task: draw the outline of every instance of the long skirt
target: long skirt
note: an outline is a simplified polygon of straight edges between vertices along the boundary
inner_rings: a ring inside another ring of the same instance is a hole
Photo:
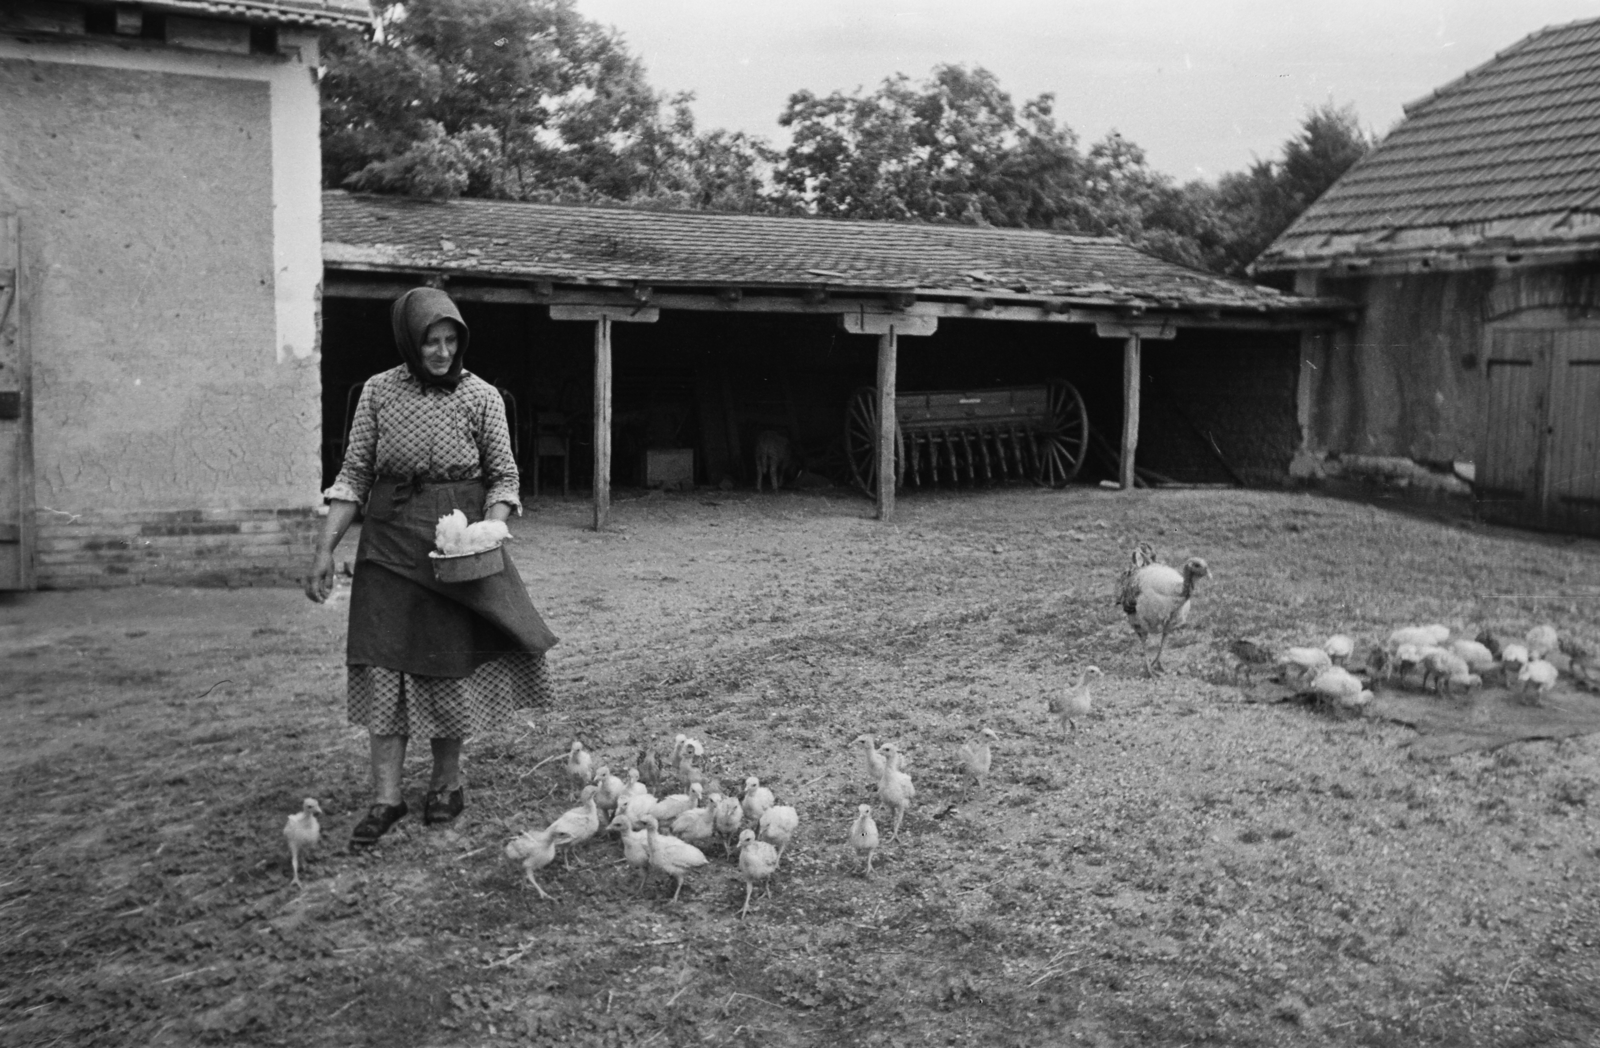
[[[504,725],[515,709],[549,704],[553,698],[543,653],[557,642],[534,609],[508,552],[503,572],[461,584],[436,581],[428,555],[437,518],[459,508],[471,522],[482,518],[483,484],[479,481],[431,483],[380,477],[369,496],[353,581],[347,659],[348,720],[374,733],[436,738],[460,738]]]

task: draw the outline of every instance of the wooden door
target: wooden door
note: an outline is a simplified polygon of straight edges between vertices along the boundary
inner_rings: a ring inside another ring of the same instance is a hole
[[[1544,437],[1547,447],[1543,497],[1550,526],[1590,534],[1600,534],[1600,329],[1558,331],[1553,338],[1548,417]]]
[[[1480,513],[1487,518],[1513,523],[1541,524],[1540,458],[1545,422],[1549,367],[1554,332],[1546,330],[1499,330],[1491,332],[1487,368],[1487,405],[1477,461],[1475,489]]]
[[[20,269],[19,221],[17,214],[0,212],[0,590],[30,589],[34,586],[33,557],[34,539],[31,436],[30,373]]]

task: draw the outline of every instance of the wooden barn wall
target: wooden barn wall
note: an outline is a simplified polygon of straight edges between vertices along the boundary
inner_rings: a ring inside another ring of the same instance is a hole
[[[1496,279],[1492,271],[1478,270],[1321,280],[1317,291],[1358,303],[1363,311],[1359,324],[1328,339],[1307,342],[1311,415],[1307,449],[1320,453],[1402,456],[1425,462],[1473,460],[1482,423],[1484,302]]]
[[[851,392],[875,382],[876,338],[845,334],[830,316],[664,312],[655,324],[614,324],[613,481],[622,486],[641,484],[643,452],[650,447],[694,448],[697,483],[753,485],[753,443],[761,429],[776,429],[791,436],[800,465],[840,483],[848,482],[841,437]],[[1295,334],[1186,332],[1171,344],[1147,342],[1140,462],[1180,480],[1229,481],[1209,443],[1215,438],[1228,460],[1254,484],[1281,480],[1294,447]],[[1098,338],[1090,326],[957,319],[943,321],[934,336],[901,339],[897,383],[902,392],[1037,384],[1063,377],[1080,389],[1092,427],[1115,447],[1121,429],[1121,340]],[[561,412],[570,423],[573,487],[586,490],[591,481],[592,331],[590,324],[550,321],[544,309],[461,303],[472,334],[465,367],[514,394],[525,448],[531,445],[531,423],[536,412]],[[337,472],[352,385],[399,362],[389,330],[388,303],[335,298],[324,303],[324,486]],[[1091,452],[1080,480],[1115,477],[1115,459]],[[1165,411],[1160,401],[1172,387],[1180,410]]]

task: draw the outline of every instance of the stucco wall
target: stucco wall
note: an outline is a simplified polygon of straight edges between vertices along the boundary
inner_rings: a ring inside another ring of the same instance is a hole
[[[1322,279],[1315,290],[1360,304],[1364,309],[1357,327],[1306,340],[1307,391],[1309,402],[1308,450],[1320,453],[1402,456],[1424,461],[1472,460],[1476,450],[1483,403],[1483,301],[1496,276],[1491,270]]]
[[[316,311],[321,268],[314,38],[290,35],[285,57],[214,55],[80,43],[0,44],[0,209],[20,213],[33,373],[34,462],[41,585],[94,581],[97,565],[120,564],[119,578],[227,577],[230,565],[217,535],[257,535],[239,543],[241,580],[285,572],[305,558],[307,519],[318,499],[320,406]]]

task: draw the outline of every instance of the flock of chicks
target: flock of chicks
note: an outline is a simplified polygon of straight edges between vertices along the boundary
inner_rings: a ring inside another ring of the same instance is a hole
[[[573,849],[600,836],[602,831],[619,834],[624,862],[641,873],[635,894],[641,893],[652,871],[666,874],[676,882],[672,900],[677,901],[686,877],[711,862],[704,849],[722,841],[725,856],[738,851],[738,867],[747,889],[740,917],[747,915],[755,888],[762,885],[770,895],[770,883],[801,822],[795,807],[776,803],[774,793],[754,776],[745,779],[740,797],[723,794],[721,785],[699,766],[705,750],[702,742],[679,733],[665,762],[647,748],[622,779],[596,761],[579,740],[573,740],[565,758],[568,776],[579,788],[578,803],[542,829],[525,831],[505,843],[505,856],[522,864],[527,881],[544,900],[553,900],[535,876],[562,854],[569,860]],[[869,734],[853,740],[865,746],[866,767],[884,805],[894,814],[888,841],[896,840],[916,790],[898,746],[890,741],[877,746]],[[320,806],[315,798],[306,798],[301,811],[289,816],[285,826],[295,885],[300,886],[300,855],[320,842]],[[989,778],[996,732],[986,727],[956,752],[964,783],[962,798]],[[849,842],[868,878],[881,840],[871,804],[860,804],[849,832]],[[668,769],[675,769],[677,792],[657,798]],[[1083,707],[1070,707],[1080,715],[1087,710],[1087,686],[1083,686]]]
[[[636,893],[642,890],[652,870],[667,874],[677,882],[672,898],[677,900],[686,876],[710,862],[702,848],[722,840],[725,854],[739,853],[738,865],[747,890],[742,916],[747,912],[756,885],[767,888],[799,826],[799,813],[793,806],[777,804],[773,792],[753,776],[745,779],[741,797],[725,796],[719,783],[707,777],[698,763],[705,749],[698,740],[679,734],[664,765],[675,769],[679,792],[658,798],[664,771],[663,762],[649,749],[641,753],[637,767],[627,769],[627,780],[612,774],[610,766],[595,766],[594,758],[577,739],[570,745],[566,768],[571,779],[580,786],[579,803],[541,830],[525,831],[505,844],[506,857],[522,863],[528,883],[547,901],[551,898],[536,879],[536,873],[550,864],[561,850],[569,856],[572,849],[599,836],[602,830],[619,834],[625,862],[641,873]]]
[[[703,849],[722,840],[726,856],[737,850],[739,871],[747,889],[740,917],[747,915],[755,888],[760,885],[770,894],[770,883],[801,822],[794,806],[778,804],[771,790],[754,775],[745,779],[740,797],[723,794],[720,784],[698,765],[705,748],[698,740],[679,734],[665,763],[647,748],[624,780],[612,774],[610,766],[599,765],[578,739],[573,741],[567,755],[568,776],[580,787],[579,804],[540,830],[525,831],[506,843],[506,857],[522,863],[528,883],[547,901],[551,898],[535,878],[558,855],[599,836],[602,830],[620,835],[624,862],[641,873],[635,895],[642,890],[652,870],[664,873],[676,881],[672,899],[676,902],[686,877],[711,862]],[[866,746],[868,772],[876,783],[880,798],[895,813],[889,840],[895,840],[916,790],[896,744],[874,745],[871,735],[855,739]],[[881,838],[869,804],[860,804],[848,838],[868,877]],[[992,730],[984,728],[977,739],[959,751],[968,786],[981,785],[990,770]],[[657,798],[666,770],[674,768],[679,792]]]
[[[1521,641],[1504,641],[1486,629],[1472,639],[1453,637],[1447,625],[1406,626],[1392,631],[1385,643],[1372,649],[1363,668],[1353,672],[1345,667],[1356,648],[1351,638],[1341,634],[1330,637],[1321,647],[1290,647],[1279,655],[1252,641],[1238,640],[1229,645],[1242,670],[1270,663],[1276,666],[1284,680],[1309,685],[1311,693],[1341,709],[1359,710],[1369,703],[1374,695],[1366,683],[1379,679],[1405,684],[1420,670],[1420,685],[1443,696],[1478,687],[1487,679],[1497,680],[1525,702],[1536,703],[1558,683],[1564,669],[1576,680],[1590,685],[1598,680],[1589,651],[1574,640],[1560,637],[1552,625],[1534,626]]]

